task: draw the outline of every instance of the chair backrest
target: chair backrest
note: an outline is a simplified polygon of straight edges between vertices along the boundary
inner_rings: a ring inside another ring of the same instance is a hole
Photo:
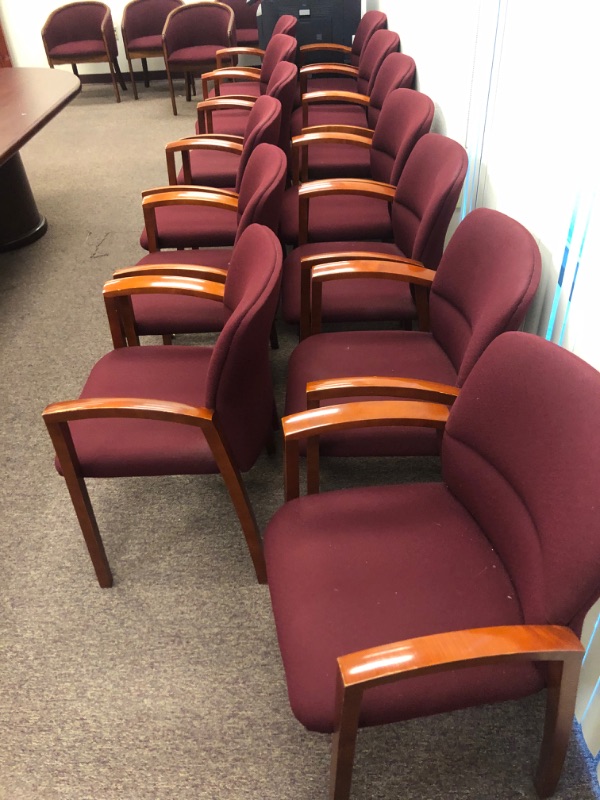
[[[265,142],[272,145],[278,145],[281,120],[281,103],[275,98],[265,95],[258,97],[248,116],[244,136],[243,149],[239,161],[235,190],[239,192],[244,173],[251,154],[260,143]]]
[[[420,138],[430,130],[434,114],[434,104],[428,96],[410,89],[397,89],[389,93],[384,102],[375,128],[371,147],[369,151],[371,179],[396,184],[414,147]]]
[[[373,84],[367,113],[368,124],[371,129],[375,129],[384,102],[388,94],[395,89],[402,88],[410,89],[414,88],[416,72],[416,64],[411,57],[401,53],[391,53],[384,60],[378,71]]]
[[[79,2],[73,2],[54,10],[47,19],[42,32],[42,37],[47,51],[61,44],[82,41],[102,40],[103,36],[102,32],[103,22],[109,52],[112,58],[117,56],[117,44],[110,9],[106,4],[92,0],[83,0]]]
[[[457,204],[466,175],[468,159],[465,149],[456,141],[440,134],[426,133],[414,146],[399,177],[391,212],[394,241],[403,253],[422,262],[430,269],[436,269],[440,261],[448,228]]]
[[[257,146],[250,155],[241,182],[238,201],[238,226],[235,241],[250,224],[259,223],[277,232],[279,223],[287,173],[287,160],[282,150],[272,144],[262,143]]]
[[[278,34],[271,37],[266,47],[262,63],[260,74],[260,94],[265,93],[270,79],[275,68],[281,61],[287,61],[295,64],[297,49],[297,41],[294,37],[283,34]]]
[[[600,373],[565,349],[528,333],[505,333],[491,344],[470,374],[452,410],[442,442],[443,476],[450,490],[480,525],[512,578],[525,623],[569,625],[579,636],[583,617],[600,595],[600,518],[598,498],[598,477],[600,473]]]
[[[255,462],[266,440],[272,421],[274,399],[269,354],[269,337],[279,298],[282,262],[282,250],[277,236],[267,227],[252,224],[240,236],[233,250],[225,284],[224,303],[227,318],[213,351],[208,371],[205,401],[207,406],[214,409],[221,429],[225,436],[235,464],[242,471],[249,469]]]
[[[457,385],[462,385],[476,362],[492,340],[504,331],[518,329],[539,284],[541,269],[541,260],[539,250],[531,234],[515,220],[497,211],[480,208],[468,214],[458,227],[444,251],[430,294],[431,331],[436,340],[446,353],[457,373]]]
[[[280,16],[273,27],[272,36],[279,34],[284,34],[295,37],[298,19],[294,16],[289,14],[285,14]]]
[[[167,54],[182,49],[206,44],[220,46],[224,48],[232,45],[235,28],[234,12],[227,4],[213,0],[198,0],[198,2],[188,3],[172,10],[166,19],[162,34],[164,46]]]
[[[122,23],[123,38],[126,43],[136,39],[151,36],[161,36],[168,13],[183,4],[183,0],[132,0],[125,7],[123,12]]]
[[[370,95],[377,73],[386,57],[393,52],[398,52],[400,47],[400,40],[397,33],[387,30],[378,30],[371,37],[362,51],[358,65],[357,90],[360,94]]]
[[[287,61],[282,61],[274,68],[266,88],[265,95],[278,99],[281,105],[281,119],[279,140],[278,145],[289,157],[291,149],[291,122],[297,86],[298,68],[294,63]]]
[[[245,0],[222,0],[233,9],[235,20],[235,25],[237,30],[253,29],[257,30],[257,23],[256,16],[258,7],[259,8],[258,4],[248,5]]]
[[[358,24],[352,44],[352,51],[350,57],[350,64],[354,66],[358,66],[360,55],[362,51],[374,33],[379,30],[386,29],[388,24],[387,17],[383,12],[372,10],[365,13]]]

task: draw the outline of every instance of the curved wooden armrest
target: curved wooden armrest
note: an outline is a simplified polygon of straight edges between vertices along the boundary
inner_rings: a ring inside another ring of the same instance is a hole
[[[242,78],[252,80],[260,80],[260,69],[252,67],[226,67],[202,74],[202,82],[211,80],[218,81],[229,78]]]
[[[322,63],[306,65],[302,66],[299,71],[300,76],[310,77],[321,74],[334,72],[335,74],[351,77],[357,77],[359,73],[358,68],[353,66],[333,62],[331,63]]]
[[[319,407],[320,401],[337,397],[349,397],[390,395],[397,398],[419,400],[426,402],[441,403],[451,406],[459,394],[459,389],[454,386],[431,381],[416,379],[387,376],[361,376],[319,380],[308,382],[306,387],[307,403],[308,410]]]
[[[170,293],[217,300],[222,302],[224,294],[224,282],[219,282],[198,278],[191,278],[176,274],[166,275],[149,275],[145,274],[119,278],[110,280],[105,283],[103,289],[103,297],[107,299],[142,294],[161,294]]]
[[[340,178],[338,179],[327,179],[311,181],[301,185],[298,190],[299,197],[307,200],[313,197],[326,196],[332,196],[340,194],[354,194],[377,198],[391,202],[394,197],[396,189],[393,185],[367,179],[352,179]]]
[[[178,185],[178,189],[181,190],[198,191],[213,194],[220,194],[225,192],[229,192],[229,190],[224,190],[219,188],[198,186],[190,184],[191,185]],[[172,192],[174,190],[172,185],[168,185],[166,186],[154,187],[150,189],[142,190],[141,195],[143,199],[149,196]]]
[[[257,98],[243,95],[229,95],[210,98],[197,103],[197,112],[221,110],[226,109],[238,109],[251,110]]]
[[[321,125],[307,126],[302,128],[300,135],[323,133],[346,133],[365,137],[372,140],[374,134],[373,130],[365,127],[359,126],[340,124],[323,124]]]
[[[177,422],[203,427],[208,423],[212,423],[214,411],[205,407],[196,407],[171,401],[137,398],[110,398],[103,397],[74,400],[54,403],[47,406],[42,415],[47,423],[62,423],[82,419],[127,417],[131,418],[148,419]]]
[[[316,143],[322,144],[328,143],[356,145],[368,148],[372,147],[372,137],[363,135],[363,129],[358,127],[350,126],[335,126],[336,129],[332,130],[333,126],[326,126],[330,129],[326,131],[312,131],[303,130],[302,134],[292,137],[292,146],[296,148],[305,146]]]
[[[213,134],[188,137],[168,143],[165,148],[168,180],[171,185],[177,185],[177,171],[175,155],[178,151],[181,154],[184,182],[191,185],[192,180],[190,152],[214,150],[221,152],[227,152],[240,156],[243,150],[243,143],[238,140],[242,137],[236,137],[238,141],[233,141],[229,138],[219,137]]]
[[[299,48],[300,52],[313,52],[326,49],[339,52],[348,53],[352,53],[352,48],[349,46],[341,44],[328,42],[320,42],[316,43],[312,43],[303,45]]]
[[[217,69],[222,68],[223,62],[230,57],[241,55],[255,55],[263,59],[265,51],[261,48],[244,46],[234,46],[236,47],[223,48],[216,51],[216,63]]]
[[[341,656],[337,660],[344,687],[355,687],[360,686],[363,690],[404,677],[413,677],[421,674],[496,662],[581,660],[584,652],[581,642],[569,628],[552,625],[515,625],[461,630],[425,636],[381,646]]]
[[[319,90],[321,91],[308,92],[303,94],[301,99],[303,104],[337,103],[344,103],[357,104],[363,106],[368,106],[370,101],[370,97],[356,92],[337,90]]]
[[[190,142],[217,141],[237,143],[238,144],[243,145],[244,137],[240,135],[223,133],[205,132],[207,133],[200,133],[184,137],[179,141],[185,143]]]
[[[358,261],[370,260],[381,261],[411,265],[417,267],[424,267],[422,262],[402,256],[372,251],[341,251],[337,252],[328,252],[305,256],[301,258],[301,269],[311,269],[315,266],[330,262],[359,260]]]
[[[196,265],[180,264],[176,263],[166,264],[156,263],[158,264],[142,264],[121,268],[115,271],[112,277],[115,279],[145,275],[159,275],[172,276],[177,275],[184,278],[198,278],[219,283],[224,283],[227,275],[227,271],[223,269],[215,267]],[[172,256],[176,257],[175,252]]]
[[[448,405],[416,401],[387,400],[354,402],[325,406],[321,408],[304,411],[284,417],[282,421],[285,442],[294,441],[335,431],[356,428],[383,426],[422,426],[443,429],[447,420],[449,412]]]
[[[209,191],[203,187],[185,186],[174,187],[170,185],[167,192],[163,190],[144,195],[142,201],[142,206],[144,213],[148,210],[167,205],[189,205],[214,207],[237,212],[238,204],[237,194],[219,190]]]

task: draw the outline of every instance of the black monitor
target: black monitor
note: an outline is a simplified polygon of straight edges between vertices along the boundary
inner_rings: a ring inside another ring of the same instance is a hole
[[[261,0],[261,13],[257,18],[261,47],[265,46],[271,36],[273,28],[278,18],[286,13],[298,18],[296,34],[299,45],[321,42],[333,42],[350,46],[361,16],[361,0]],[[327,61],[333,60],[328,53]]]

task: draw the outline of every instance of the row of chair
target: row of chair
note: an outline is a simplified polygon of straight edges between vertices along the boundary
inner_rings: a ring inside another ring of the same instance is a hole
[[[366,95],[336,88],[334,100],[311,84],[327,71],[304,65],[299,99],[294,47],[279,33],[269,42],[262,69],[248,77],[225,65],[205,77],[196,135],[167,145],[168,186],[144,193],[142,246],[150,252],[137,265],[117,271],[103,289],[114,349],[95,365],[78,400],[50,405],[43,413],[101,586],[111,586],[112,577],[84,478],[221,472],[235,506],[259,582],[268,581],[292,710],[307,729],[334,733],[330,797],[348,799],[357,728],[524,696],[547,687],[547,717],[536,782],[540,797],[551,795],[558,781],[569,737],[582,650],[579,640],[583,618],[600,593],[597,479],[600,463],[596,418],[600,409],[600,375],[576,357],[532,335],[517,333],[540,280],[540,252],[530,232],[501,212],[480,208],[465,217],[443,250],[444,239],[464,180],[467,156],[457,142],[431,132],[432,100],[401,83],[415,72],[404,54],[388,51],[366,81]],[[241,476],[265,446],[272,450],[275,410],[268,349],[280,294],[284,319],[299,326],[301,340],[289,360],[284,431],[285,502],[261,538]],[[319,455],[353,456],[441,454],[443,482],[319,492]],[[139,346],[141,335],[209,331],[219,331],[216,346]],[[322,321],[341,323],[393,321],[393,328],[321,332]],[[315,110],[319,121],[288,139],[295,118],[312,123]],[[300,456],[305,455],[307,497],[300,497]],[[242,101],[226,78],[247,82]],[[357,165],[350,153],[355,148],[369,156]],[[376,58],[369,42],[357,59]],[[392,32],[380,30],[369,39],[384,42]],[[328,156],[339,174],[326,176]],[[293,248],[284,260],[281,242]]]

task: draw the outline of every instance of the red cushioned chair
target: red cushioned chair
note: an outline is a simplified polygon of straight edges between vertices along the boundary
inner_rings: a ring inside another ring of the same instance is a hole
[[[162,34],[164,55],[171,98],[173,114],[177,115],[177,110],[173,82],[173,72],[183,72],[185,77],[186,91],[186,100],[190,102],[194,73],[211,69],[216,63],[216,54],[219,49],[232,46],[235,42],[235,24],[233,10],[227,5],[216,0],[199,0],[198,2],[188,3],[172,11],[167,18]]]
[[[202,74],[203,98],[232,95],[239,97],[256,97],[265,92],[274,69],[282,61],[295,62],[297,47],[297,42],[294,37],[283,34],[277,34],[271,38],[264,52],[261,68],[247,67],[224,67]],[[212,82],[213,88],[208,88]]]
[[[269,333],[277,306],[282,252],[276,236],[267,228],[252,225],[239,238],[225,284],[205,280],[153,276],[128,278],[106,284],[104,291],[115,349],[96,362],[78,400],[52,404],[44,412],[44,418],[57,453],[57,467],[64,477],[101,587],[112,585],[111,572],[85,485],[85,478],[221,473],[241,523],[259,582],[266,581],[260,536],[240,473],[251,468],[272,434],[273,395],[268,350]],[[178,292],[223,303],[227,320],[215,346],[138,347],[129,339],[131,295],[156,292]]]
[[[325,197],[320,197],[321,192],[331,196],[352,191],[359,194],[368,190],[380,205],[391,204],[392,242],[350,240],[354,215],[363,211],[351,212],[352,193],[346,199],[349,219],[346,228],[342,227],[336,215],[338,240],[300,245],[285,258],[282,297],[282,311],[287,322],[300,324],[301,339],[308,335],[311,326],[309,301],[311,270],[322,261],[352,257],[391,258],[411,261],[432,270],[438,268],[447,232],[465,179],[468,161],[464,148],[449,137],[428,133],[418,140],[408,158],[395,189],[371,182],[350,180],[312,182],[300,187],[300,197],[307,188],[310,197],[315,186],[315,198],[325,204]],[[410,329],[417,315],[411,291],[407,285],[378,281],[329,282],[322,290],[320,318],[328,322],[371,321],[398,321]],[[333,209],[319,206],[316,221],[324,232],[328,217],[319,218],[319,214],[334,216]],[[311,219],[305,210],[302,217],[312,225]],[[306,239],[306,226],[301,236]]]
[[[91,0],[67,4],[53,11],[46,21],[41,34],[49,66],[53,69],[55,65],[71,64],[74,74],[78,76],[77,63],[100,63],[104,62],[108,64],[116,100],[120,103],[120,96],[117,78],[124,91],[126,87],[120,70],[117,58],[117,45],[110,8],[103,3]]]
[[[121,30],[126,57],[128,62],[134,98],[138,100],[138,94],[132,62],[133,59],[141,59],[145,86],[149,87],[149,76],[147,64],[147,58],[164,58],[162,38],[162,33],[167,16],[173,10],[183,5],[183,0],[132,0],[124,7]]]
[[[362,49],[356,66],[341,64],[318,64],[306,65],[300,68],[300,91],[302,95],[307,92],[324,91],[351,91],[369,95],[377,72],[387,55],[400,50],[400,40],[397,33],[387,30],[376,30]]]
[[[372,136],[386,98],[393,90],[401,88],[412,89],[414,85],[416,66],[412,58],[401,53],[391,53],[386,58],[377,73],[370,95],[361,95],[355,92],[322,92],[308,93],[303,96],[302,109],[303,114],[301,134],[306,138],[298,140],[297,148],[303,141],[309,143],[302,146],[303,161],[302,180],[341,177],[370,177],[370,161],[368,149],[337,142],[324,135],[322,143],[314,134],[327,133],[346,133],[366,137]]]
[[[357,727],[390,723],[473,706],[521,698],[547,687],[547,714],[535,784],[539,797],[551,797],[558,783],[572,726],[576,691],[583,650],[579,638],[584,617],[600,593],[600,519],[597,500],[600,469],[600,375],[590,366],[559,347],[533,335],[514,332],[502,335],[490,345],[470,374],[453,408],[434,402],[395,401],[360,404],[311,420],[284,419],[287,454],[288,498],[297,496],[295,448],[300,437],[351,424],[416,425],[444,430],[442,446],[443,482],[349,489],[293,499],[276,514],[265,532],[265,553],[274,614],[292,711],[310,731],[334,732],[330,799],[349,799]],[[506,775],[506,785],[491,787],[487,796],[517,796],[521,792]]]
[[[284,242],[293,245],[342,239],[391,241],[392,237],[392,225],[387,201],[381,201],[385,196],[390,200],[410,154],[418,140],[429,131],[433,119],[434,105],[431,99],[425,95],[408,89],[396,89],[386,97],[374,132],[356,129],[352,132],[324,132],[310,133],[293,139],[294,155],[294,182],[298,180],[298,163],[306,160],[306,151],[313,142],[336,146],[341,144],[368,152],[370,170],[369,179],[336,179],[307,182],[290,188],[286,194],[282,211],[281,237]]]
[[[225,3],[232,8],[235,18],[236,38],[237,44],[246,47],[250,47],[258,44],[258,32],[256,16],[258,6],[256,4],[252,5],[248,5],[245,0],[224,0]]]
[[[229,95],[225,97],[214,97],[198,103],[198,121],[196,127],[197,133],[212,133],[232,135],[244,135],[248,116],[257,98],[253,97],[237,97]],[[279,142],[279,147],[289,156],[291,148],[290,133],[291,116],[293,108],[297,79],[297,66],[291,62],[283,61],[277,64],[272,72],[264,94],[279,100],[281,107],[281,120]]]
[[[351,46],[344,45],[339,43],[319,42],[303,45],[298,49],[301,65],[307,57],[327,51],[341,55],[352,66],[358,66],[361,53],[373,34],[379,30],[387,28],[387,16],[382,12],[373,10],[365,12],[358,25]]]
[[[217,52],[216,66],[218,70],[230,63],[237,64],[237,59],[239,55],[257,57],[260,64],[264,58],[266,50],[255,46],[249,46],[248,42],[244,43],[243,38],[243,32],[237,27],[237,39],[238,45],[232,48],[226,48]],[[272,37],[278,34],[284,34],[294,37],[297,25],[297,18],[291,15],[282,15],[277,21],[272,32]],[[237,24],[237,11],[236,13],[236,26]],[[246,6],[245,0],[242,2]],[[240,39],[240,32],[242,36]]]
[[[199,250],[155,250],[140,260],[136,266],[118,270],[112,278],[154,275],[197,277],[215,281],[224,281],[237,242],[245,230],[252,224],[264,225],[277,232],[279,213],[288,168],[285,157],[280,149],[271,145],[261,144],[251,153],[243,178],[238,201],[230,195],[221,195],[204,191],[186,192],[188,205],[200,216],[213,208],[215,203],[229,201],[231,210],[228,214],[238,222],[234,247],[207,248]],[[221,330],[226,320],[225,310],[221,305],[200,297],[142,294],[131,298],[133,316],[131,336],[162,335],[165,344],[171,343],[173,334],[199,333]],[[155,231],[151,230],[150,240],[157,241],[158,237]],[[276,347],[276,337],[273,328],[272,343]]]
[[[249,113],[243,137],[221,134],[207,134],[189,137],[166,144],[166,153],[168,180],[171,185],[180,184],[233,188],[238,193],[243,174],[249,157],[256,147],[262,142],[278,145],[281,119],[281,105],[278,99],[265,95],[258,98]],[[179,157],[183,163],[178,175],[176,163]]]
[[[540,252],[531,234],[514,220],[496,211],[478,208],[459,224],[443,255],[436,273],[408,259],[371,255],[371,260],[356,258],[330,262],[314,268],[312,280],[312,331],[318,333],[320,293],[324,281],[367,284],[411,282],[420,314],[420,331],[366,330],[314,334],[300,343],[289,360],[285,414],[291,414],[319,406],[366,397],[415,396],[421,387],[427,399],[452,403],[473,367],[491,341],[505,331],[518,329],[537,289],[541,272]],[[433,430],[417,428],[381,428],[344,432],[323,437],[308,459],[311,482],[318,467],[318,451],[328,455],[363,456],[436,455],[439,451],[439,438]]]

